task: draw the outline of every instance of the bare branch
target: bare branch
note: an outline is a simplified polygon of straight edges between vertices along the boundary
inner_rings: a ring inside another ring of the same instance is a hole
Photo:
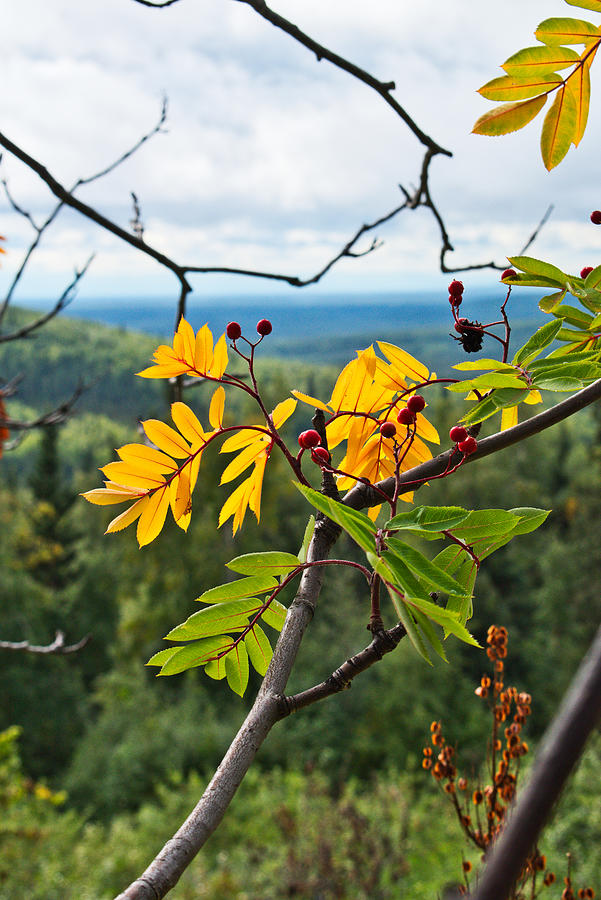
[[[94,258],[94,254],[92,254],[84,265],[82,269],[75,271],[74,278],[64,291],[50,311],[27,325],[25,325],[16,331],[8,334],[0,334],[0,344],[10,341],[17,340],[27,337],[33,332],[41,327],[53,318],[69,304],[73,298],[75,289],[81,279],[85,274],[87,270]]]
[[[41,427],[58,425],[65,421],[70,414],[73,407],[79,398],[86,389],[84,385],[80,383],[70,398],[62,403],[60,406],[50,412],[46,413],[34,420],[26,422],[11,419],[0,416],[0,427],[5,427],[11,432],[22,432],[36,429]],[[7,396],[6,388],[0,391],[0,396]],[[10,387],[15,384],[17,379],[12,379],[8,386]],[[14,392],[13,387],[10,392]]]
[[[423,132],[406,111],[390,93],[396,88],[394,81],[382,82],[364,70],[320,44],[303,32],[295,25],[268,7],[264,0],[236,0],[250,6],[261,16],[288,34],[315,54],[318,61],[324,59],[338,68],[347,72],[377,92],[405,123],[420,142],[434,153],[439,153],[451,157],[452,153],[444,148]]]
[[[532,234],[517,255],[524,255],[529,248],[533,243],[551,215],[554,209],[554,205],[550,204],[544,214],[539,223]]]
[[[168,7],[180,1],[178,0],[157,0],[157,2],[153,2],[153,0],[133,0],[141,5],[154,8],[161,8]]]
[[[581,665],[539,750],[528,785],[520,795],[515,808],[510,815],[508,823],[492,852],[473,900],[505,900],[521,870],[528,854],[547,820],[583,750],[588,738],[601,719],[601,627],[588,653]]]
[[[23,651],[34,654],[49,655],[65,655],[77,652],[85,646],[91,638],[91,635],[87,635],[74,644],[69,645],[65,644],[65,635],[62,631],[57,630],[54,641],[47,645],[33,645],[27,641],[16,642],[0,641],[0,650]]]

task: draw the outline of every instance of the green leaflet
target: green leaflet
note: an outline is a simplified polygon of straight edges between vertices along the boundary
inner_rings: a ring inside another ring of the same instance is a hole
[[[571,145],[576,139],[578,114],[577,109],[576,97],[573,91],[567,89],[567,84],[557,91],[553,104],[546,114],[541,134],[541,151],[544,164],[549,171],[560,163],[567,153]]]
[[[177,648],[168,648],[175,651],[163,664],[159,675],[166,676],[178,674],[191,668],[205,665],[211,658],[227,650],[233,642],[231,637],[224,635],[217,637],[208,637]],[[150,664],[159,664],[151,661]]]
[[[452,368],[463,371],[482,370],[492,370],[500,372],[514,372],[515,370],[514,366],[494,359],[481,358],[476,360],[462,362],[454,365]]]
[[[243,599],[215,604],[193,614],[183,623],[177,626],[166,635],[166,640],[191,640],[243,630],[248,625],[250,616],[256,614],[262,606],[262,602],[256,598]]]
[[[541,298],[538,305],[540,310],[546,313],[552,313],[554,309],[565,297],[567,290],[563,290]]]
[[[274,599],[263,613],[261,618],[263,622],[278,631],[281,631],[285,621],[288,610],[285,606],[278,601]]]
[[[272,654],[272,648],[268,638],[259,625],[255,625],[252,630],[246,635],[244,640],[250,661],[255,669],[261,676],[265,676]]]
[[[270,574],[275,576],[288,574],[300,565],[299,558],[289,553],[277,551],[268,551],[247,554],[235,558],[225,565],[237,573],[248,575]]]
[[[178,651],[179,647],[169,647],[161,650],[154,654],[146,664],[146,666],[162,666]]]
[[[601,266],[597,266],[589,273],[584,281],[585,288],[590,289],[597,290],[601,288]]]
[[[464,642],[477,647],[481,646],[465,627],[459,621],[458,614],[441,608],[431,601],[413,597],[405,597],[405,603],[413,606],[426,615],[433,621],[444,627],[445,630],[453,634]]]
[[[433,587],[444,592],[452,594],[464,594],[464,587],[448,574],[433,563],[418,550],[394,537],[390,537],[386,540],[388,548],[397,556],[420,578],[426,581]]]
[[[396,592],[387,583],[387,588],[395,609],[400,620],[404,626],[411,643],[422,658],[430,665],[432,664],[426,645],[423,639],[422,634],[416,623],[416,619],[411,611],[405,604]]]
[[[520,366],[526,366],[530,360],[535,358],[544,349],[553,342],[562,326],[562,320],[548,322],[536,331],[523,346],[518,350],[513,359],[514,364]]]
[[[369,517],[338,502],[310,488],[295,482],[295,486],[311,504],[343,528],[359,545],[365,552],[372,551],[375,547],[375,537],[376,529]]]
[[[420,612],[417,608],[413,607],[411,611],[413,617],[417,625],[426,639],[437,654],[444,662],[448,662],[443,645],[432,623],[424,613]]]
[[[515,101],[534,97],[539,95],[562,82],[561,77],[553,73],[544,75],[528,75],[521,77],[502,76],[493,79],[479,89],[478,93],[486,99],[499,102],[506,101]]]
[[[554,392],[570,392],[582,389],[584,386],[583,382],[575,378],[561,377],[547,377],[541,376],[533,381],[536,389],[547,390]]]
[[[392,582],[406,595],[411,595],[425,600],[430,598],[428,588],[420,583],[406,563],[398,556],[390,550],[384,552],[381,558],[385,563],[389,570],[392,576]]]
[[[239,642],[225,657],[225,668],[226,676],[230,689],[240,696],[243,696],[249,679],[249,661],[247,649],[245,643]]]
[[[599,37],[598,28],[591,23],[580,19],[565,17],[556,17],[547,19],[540,23],[534,35],[537,39],[548,46],[561,45],[586,44]]]
[[[601,13],[601,0],[564,0],[568,4],[576,7],[595,11]]]
[[[199,602],[210,604],[225,600],[239,599],[271,591],[278,586],[278,581],[271,576],[263,575],[254,575],[231,582],[209,589],[195,600]]]
[[[506,60],[502,67],[508,75],[515,77],[538,75],[552,73],[559,69],[570,67],[579,61],[579,54],[573,50],[560,46],[543,46],[526,47],[514,54]]]
[[[475,540],[495,536],[499,536],[509,532],[515,527],[518,517],[511,512],[499,509],[484,509],[472,511],[464,522],[452,530],[453,534],[470,544]]]
[[[453,384],[447,386],[447,390],[457,393],[464,393],[472,390],[485,391],[496,388],[520,388],[526,390],[528,385],[516,374],[510,374],[498,372],[490,372],[478,376],[472,379],[467,379],[463,381]]]
[[[416,506],[411,511],[397,515],[386,523],[386,530],[408,530],[418,533],[423,532],[427,533],[440,532],[451,529],[465,520],[470,512],[460,507],[446,507]]]
[[[531,275],[540,276],[559,286],[563,286],[568,277],[565,273],[555,266],[537,259],[525,256],[516,256],[518,257],[508,258],[511,265]]]
[[[545,104],[546,96],[542,95],[521,102],[504,104],[480,116],[473,128],[473,133],[491,136],[498,136],[519,130],[531,121],[538,114]]]

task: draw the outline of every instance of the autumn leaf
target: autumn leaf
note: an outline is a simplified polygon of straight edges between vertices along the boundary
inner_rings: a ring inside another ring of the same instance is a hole
[[[182,317],[174,338],[172,346],[160,345],[154,353],[154,364],[136,374],[146,378],[170,378],[185,374],[195,377],[209,378],[217,381],[221,379],[226,370],[228,359],[226,338],[224,333],[213,347],[213,335],[206,324],[195,334],[189,323]]]

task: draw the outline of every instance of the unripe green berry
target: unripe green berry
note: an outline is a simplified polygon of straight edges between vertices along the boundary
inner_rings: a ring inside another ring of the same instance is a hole
[[[318,432],[314,429],[310,429],[301,433],[298,438],[298,442],[301,448],[306,449],[311,449],[321,444],[321,438]]]
[[[466,428],[462,426],[458,425],[453,427],[452,427],[449,433],[449,436],[452,441],[456,443],[463,441],[468,437],[468,433]]]
[[[415,394],[411,396],[407,401],[407,407],[411,413],[415,414],[420,412],[426,407],[426,402],[423,396]]]

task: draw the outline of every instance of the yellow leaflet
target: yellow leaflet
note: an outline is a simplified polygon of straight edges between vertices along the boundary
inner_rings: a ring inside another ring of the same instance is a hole
[[[182,436],[172,428],[166,424],[158,420],[151,419],[142,423],[145,432],[149,439],[156,447],[177,459],[189,456],[191,452],[191,448]]]
[[[573,96],[576,109],[576,121],[573,138],[574,147],[578,145],[584,134],[587,122],[590,103],[590,67],[594,58],[596,53],[596,48],[586,59],[583,63],[572,75],[567,82],[566,88]]]
[[[226,522],[229,518],[233,516],[233,534],[235,534],[242,524],[250,495],[252,491],[252,476],[240,484],[225,502],[220,512],[219,519],[219,527]]]
[[[165,464],[138,457],[126,457],[122,461],[108,464],[114,466],[111,474],[105,472],[111,479],[119,483],[125,483],[118,473],[122,472],[126,474],[129,473],[150,478],[155,480],[162,481],[164,473],[174,471],[178,466],[171,460],[172,464],[167,468]]]
[[[346,439],[348,431],[354,421],[354,417],[349,415],[344,415],[337,418],[326,426],[326,432],[330,451]]]
[[[341,401],[344,396],[348,385],[352,378],[357,361],[353,360],[345,366],[339,375],[333,390],[329,404],[333,410],[337,411],[341,408]]]
[[[378,345],[384,355],[398,372],[410,378],[414,381],[419,382],[428,380],[429,374],[428,368],[405,351],[395,345],[385,342],[378,341]]]
[[[403,470],[416,464],[427,461],[432,458],[432,454],[429,448],[421,441],[419,437],[415,436],[411,445],[411,447],[403,464]],[[407,465],[407,460],[411,458],[416,459],[418,463],[412,462],[410,466]]]
[[[263,437],[259,437],[258,441],[254,442],[246,448],[241,451],[228,465],[224,471],[221,478],[220,484],[228,483],[234,479],[253,463],[258,456],[266,450],[268,443]]]
[[[194,368],[195,335],[192,326],[182,317],[177,331],[181,344],[181,358],[189,363],[189,368]],[[175,348],[175,340],[174,342],[174,350]]]
[[[249,506],[255,515],[258,522],[260,520],[261,498],[261,493],[264,474],[267,461],[267,455],[265,454],[259,459],[258,459],[251,477],[252,487],[249,499]]]
[[[209,411],[209,420],[212,427],[217,430],[222,428],[225,399],[225,391],[223,387],[219,386],[214,393],[211,400]]]
[[[225,334],[222,334],[215,346],[212,364],[210,370],[210,375],[215,378],[220,379],[224,373],[227,367],[228,359],[227,344]]]
[[[580,8],[592,10],[596,12],[601,12],[601,0],[565,0],[570,5],[575,6]]]
[[[206,436],[200,422],[195,414],[187,405],[180,401],[171,404],[171,413],[173,421],[183,436],[190,444],[203,443],[206,441]]]
[[[122,530],[135,521],[143,512],[150,500],[150,496],[145,496],[136,502],[126,510],[111,521],[106,529],[105,534],[112,533]]]
[[[559,45],[586,44],[599,37],[599,31],[597,27],[584,20],[567,17],[555,17],[547,19],[540,23],[535,33],[535,37],[541,42],[549,46]]]
[[[213,339],[212,334],[206,323],[198,332],[195,339],[194,362],[194,366],[198,373],[208,373],[213,361]]]
[[[376,358],[372,347],[358,354],[358,359],[349,364],[349,375],[344,384],[344,390],[336,394],[336,401],[333,393],[331,402],[335,409],[368,411],[370,407],[371,389],[376,363]]]
[[[358,458],[361,447],[373,433],[376,425],[372,420],[361,417],[357,417],[352,422],[348,431],[345,464],[339,466],[343,469],[354,471]]]
[[[164,524],[167,511],[169,507],[169,492],[166,486],[161,490],[156,491],[152,496],[148,498],[148,502],[144,508],[138,520],[137,531],[137,539],[140,547],[144,546],[153,541],[160,532]]]
[[[185,469],[176,477],[171,481],[170,488],[170,503],[173,517],[177,524],[186,531],[189,523],[192,503],[191,498],[190,473],[188,469]]]
[[[576,100],[573,92],[564,87],[558,91],[555,99],[544,120],[541,136],[541,149],[544,165],[549,171],[560,163],[567,153],[576,133]]]
[[[227,452],[233,452],[254,442],[261,436],[265,434],[264,430],[258,426],[255,428],[247,427],[243,427],[236,433],[226,439],[220,449],[220,453]]]
[[[192,493],[195,488],[198,476],[202,455],[202,451],[195,448],[194,451],[194,455],[189,467],[190,475],[190,489]]]
[[[472,133],[490,136],[496,136],[506,134],[521,129],[537,115],[545,104],[547,96],[541,95],[530,100],[514,103],[504,104],[481,116],[476,122],[473,128]]]
[[[530,405],[537,404],[542,402],[542,396],[538,390],[531,390],[526,396],[524,400],[525,403]]]
[[[404,391],[408,388],[408,383],[402,374],[393,366],[383,360],[378,360],[378,365],[374,376],[375,382],[383,387],[383,389],[388,390],[391,397],[395,394]]]
[[[122,489],[117,489],[111,490],[104,488],[98,488],[86,492],[81,495],[89,502],[96,505],[111,505],[129,500],[140,496],[140,494]]]
[[[190,367],[185,363],[177,363],[158,364],[136,373],[138,376],[146,378],[169,378],[178,376],[186,373]]]
[[[164,476],[159,472],[149,473],[142,468],[134,467],[134,464],[127,462],[114,462],[106,465],[100,470],[106,475],[108,479],[112,481],[130,488],[133,487],[142,488],[148,491],[160,486],[165,480]]]
[[[503,431],[518,424],[518,407],[516,406],[504,408],[502,411],[500,431]]]
[[[282,424],[292,415],[295,410],[298,402],[292,398],[288,398],[277,405],[271,414],[273,423],[276,429],[281,427]]]
[[[315,398],[301,392],[297,390],[292,390],[291,392],[297,399],[314,407],[321,409],[326,412],[331,412],[330,406]]]
[[[563,46],[535,46],[525,48],[512,55],[502,66],[508,75],[520,77],[525,75],[554,73],[556,70],[569,67],[578,61],[579,57],[575,51]]]
[[[167,455],[147,445],[131,443],[123,446],[117,451],[122,460],[127,460],[132,461],[143,460],[151,462],[161,466],[163,472],[173,471],[177,469],[177,464]]]
[[[440,437],[435,427],[419,412],[416,417],[417,423],[417,432],[421,438],[436,444],[440,444]]]
[[[367,512],[368,517],[374,522],[375,522],[377,518],[382,507],[382,504],[369,508]]]

